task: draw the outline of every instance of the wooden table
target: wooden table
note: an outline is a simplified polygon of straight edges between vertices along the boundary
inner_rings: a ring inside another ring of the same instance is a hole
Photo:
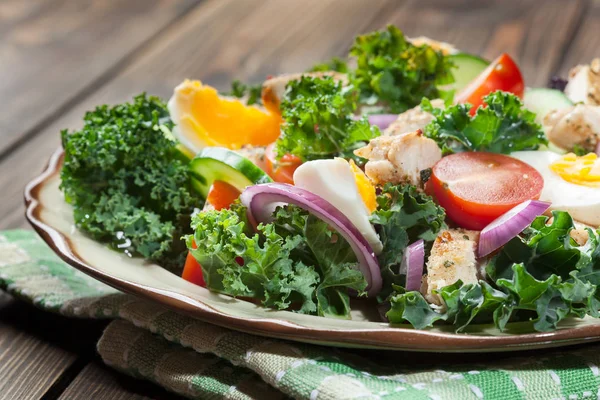
[[[23,217],[22,192],[27,181],[39,172],[54,149],[58,146],[60,129],[80,127],[83,113],[98,104],[122,102],[143,91],[168,98],[175,86],[185,78],[197,78],[224,90],[233,78],[259,83],[268,74],[301,71],[318,61],[345,55],[355,35],[396,23],[409,36],[424,35],[453,43],[460,49],[492,58],[507,51],[518,60],[529,86],[543,86],[555,74],[565,76],[571,66],[600,55],[600,0],[395,1],[375,0],[255,0],[130,0],[126,1],[0,0],[0,229],[28,227]],[[5,399],[121,399],[176,398],[151,384],[124,377],[103,366],[95,354],[95,344],[104,323],[71,320],[47,314],[0,293],[0,398]]]

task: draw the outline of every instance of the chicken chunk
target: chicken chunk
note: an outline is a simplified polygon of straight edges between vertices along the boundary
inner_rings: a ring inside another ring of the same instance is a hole
[[[582,103],[590,105],[600,106],[600,58],[596,58],[588,65],[579,65],[573,68],[569,74],[569,80],[564,92],[570,100],[576,103]]]
[[[427,272],[426,283],[422,285],[423,295],[430,303],[442,305],[442,299],[437,295],[432,292],[452,284],[460,280],[465,284],[478,282],[479,278],[478,268],[476,256],[476,249],[479,238],[479,232],[475,231],[456,229],[449,229],[441,232],[434,242],[429,258],[426,264]]]
[[[384,136],[393,136],[400,135],[415,131],[419,129],[423,129],[435,118],[432,114],[423,110],[420,106],[417,106],[399,115],[397,119],[386,128],[383,133]],[[444,108],[444,102],[440,99],[436,99],[430,102],[434,108]]]
[[[556,110],[549,113],[544,117],[543,125],[547,136],[550,142],[563,149],[570,151],[577,145],[582,147],[588,151],[594,151],[599,140],[600,136],[600,106],[595,106],[579,104],[572,107]]]
[[[279,112],[279,107],[285,93],[287,83],[294,80],[299,80],[302,76],[306,76],[318,78],[322,78],[328,76],[332,77],[335,81],[341,81],[344,86],[348,83],[348,78],[346,74],[333,71],[327,71],[323,72],[298,73],[292,74],[285,74],[273,77],[268,79],[263,83],[261,96],[264,106],[269,110]]]
[[[421,130],[395,136],[381,136],[370,141],[368,145],[355,151],[355,155],[368,159],[364,169],[366,174],[375,184],[396,183],[410,183],[416,185],[421,185],[420,172],[431,167],[442,158],[442,153],[436,142],[424,136]]]

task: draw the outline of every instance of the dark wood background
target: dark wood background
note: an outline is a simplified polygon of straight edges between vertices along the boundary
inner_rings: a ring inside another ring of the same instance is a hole
[[[143,91],[168,98],[174,87],[185,78],[197,78],[224,90],[233,78],[259,83],[266,75],[301,71],[318,61],[345,55],[355,35],[396,23],[408,36],[424,35],[452,43],[462,50],[493,58],[501,52],[508,52],[518,60],[529,86],[544,86],[552,75],[566,75],[570,67],[600,55],[600,0],[438,0],[336,0],[101,0],[0,0],[0,229],[27,227],[23,215],[22,192],[26,183],[41,170],[48,157],[59,144],[59,130],[80,127],[83,113],[98,104],[122,102]],[[95,354],[95,344],[104,323],[70,320],[44,313],[0,293],[0,399],[120,399],[175,398],[153,385],[124,377],[103,366]]]

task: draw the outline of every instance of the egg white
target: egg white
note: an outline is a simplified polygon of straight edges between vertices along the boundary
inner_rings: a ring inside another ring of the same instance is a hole
[[[551,151],[522,151],[512,153],[511,156],[520,160],[528,164],[538,171],[542,176],[544,180],[544,186],[540,198],[543,201],[547,201],[551,203],[550,210],[556,210],[567,211],[575,220],[594,227],[600,226],[600,188],[597,188],[574,184],[565,180],[559,175],[550,169],[550,164],[561,158],[561,155]]]
[[[306,162],[296,169],[293,177],[295,186],[305,189],[325,199],[345,215],[355,226],[369,243],[375,254],[381,253],[383,246],[374,228],[369,221],[369,211],[363,201],[357,187],[354,174],[348,162],[342,159],[331,159],[327,160],[318,160]]]

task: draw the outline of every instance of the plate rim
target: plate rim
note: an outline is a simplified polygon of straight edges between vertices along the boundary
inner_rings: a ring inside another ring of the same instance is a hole
[[[42,173],[31,180],[24,189],[25,217],[37,233],[63,261],[84,273],[106,284],[124,292],[156,302],[173,310],[181,312],[203,321],[242,332],[288,340],[344,347],[355,347],[404,351],[437,352],[487,352],[528,350],[569,345],[600,340],[600,323],[562,329],[551,332],[537,332],[497,336],[460,334],[398,327],[338,330],[303,326],[291,321],[269,317],[251,319],[227,314],[204,303],[199,299],[193,299],[185,295],[176,296],[165,294],[162,290],[144,286],[121,278],[117,278],[98,270],[84,261],[77,253],[66,236],[54,228],[46,224],[39,216],[44,206],[39,199],[39,192],[49,180],[59,173],[65,151],[60,146],[52,155]]]

